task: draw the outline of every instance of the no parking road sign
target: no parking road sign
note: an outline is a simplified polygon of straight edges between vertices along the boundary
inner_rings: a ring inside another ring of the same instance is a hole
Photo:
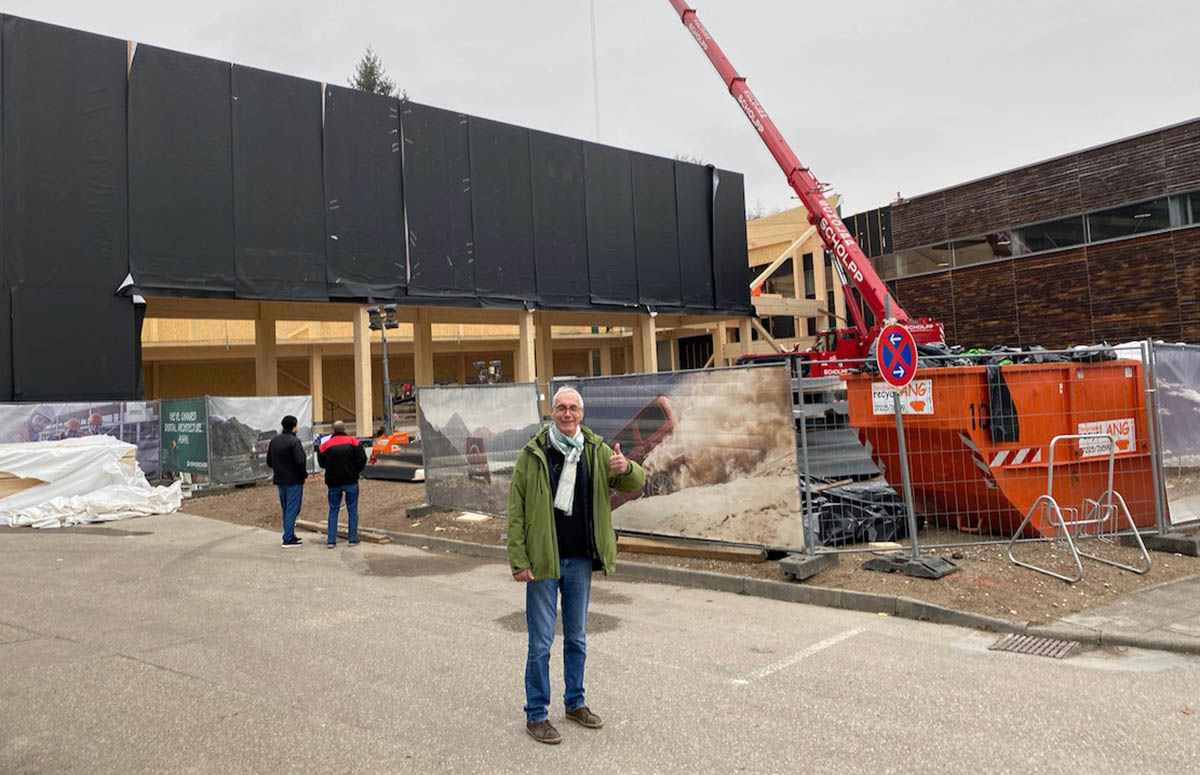
[[[880,334],[876,350],[876,359],[882,377],[891,387],[904,388],[912,380],[917,368],[917,350],[915,341],[911,333],[900,324],[889,324],[883,328]]]

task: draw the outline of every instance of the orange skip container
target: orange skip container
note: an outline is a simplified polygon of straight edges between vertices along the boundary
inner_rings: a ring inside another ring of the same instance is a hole
[[[922,368],[902,394],[906,445],[916,511],[933,524],[966,532],[1011,535],[1039,496],[1046,492],[1051,438],[1068,434],[1110,433],[1117,439],[1113,486],[1124,498],[1138,527],[1155,525],[1153,462],[1146,424],[1146,406],[1141,361],[1117,360],[1094,363],[1023,364],[1000,367],[1004,389],[988,377],[988,366]],[[893,399],[878,377],[866,374],[846,375],[850,421],[893,486],[900,491],[901,478]],[[1055,448],[1053,495],[1070,521],[1069,508],[1087,509],[1086,499],[1098,499],[1107,487],[1108,441],[1061,441]],[[1030,521],[1026,536],[1052,536],[1055,531],[1040,513]]]

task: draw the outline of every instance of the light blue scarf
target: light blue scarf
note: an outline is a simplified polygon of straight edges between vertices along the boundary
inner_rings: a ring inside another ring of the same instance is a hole
[[[572,514],[577,468],[583,452],[584,438],[582,432],[578,427],[573,437],[569,437],[562,433],[555,424],[550,424],[549,429],[549,440],[558,451],[564,455],[565,460],[553,502],[553,506],[568,516]]]

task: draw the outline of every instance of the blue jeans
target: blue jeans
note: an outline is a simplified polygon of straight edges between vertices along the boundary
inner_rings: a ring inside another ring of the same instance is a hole
[[[593,567],[589,557],[573,557],[560,560],[560,579],[535,580],[526,584],[526,615],[528,635],[528,647],[525,677],[526,703],[524,709],[529,723],[547,719],[551,693],[549,672],[550,650],[554,639],[558,597],[561,589],[564,642],[563,654],[565,689],[565,710],[574,710],[585,705],[583,681],[586,656],[586,634],[585,629]]]
[[[348,518],[348,541],[353,543],[358,541],[358,514],[357,507],[359,492],[358,483],[350,485],[334,486],[328,486],[328,499],[329,507],[327,543],[336,545],[338,517],[342,498],[344,493]]]
[[[289,540],[295,538],[294,528],[301,509],[303,492],[303,484],[291,484],[289,485],[277,485],[283,516],[283,540]]]

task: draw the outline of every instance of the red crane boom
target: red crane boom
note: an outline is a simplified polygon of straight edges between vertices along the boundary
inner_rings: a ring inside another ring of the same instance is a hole
[[[761,104],[701,22],[696,13],[684,0],[668,0],[708,58],[786,176],[789,183],[807,210],[809,222],[815,225],[823,242],[842,267],[845,276],[852,280],[878,322],[890,316],[902,322],[909,320],[909,316],[890,293],[845,225],[823,194],[823,185],[802,165]],[[865,339],[868,333],[864,328],[859,334]]]

